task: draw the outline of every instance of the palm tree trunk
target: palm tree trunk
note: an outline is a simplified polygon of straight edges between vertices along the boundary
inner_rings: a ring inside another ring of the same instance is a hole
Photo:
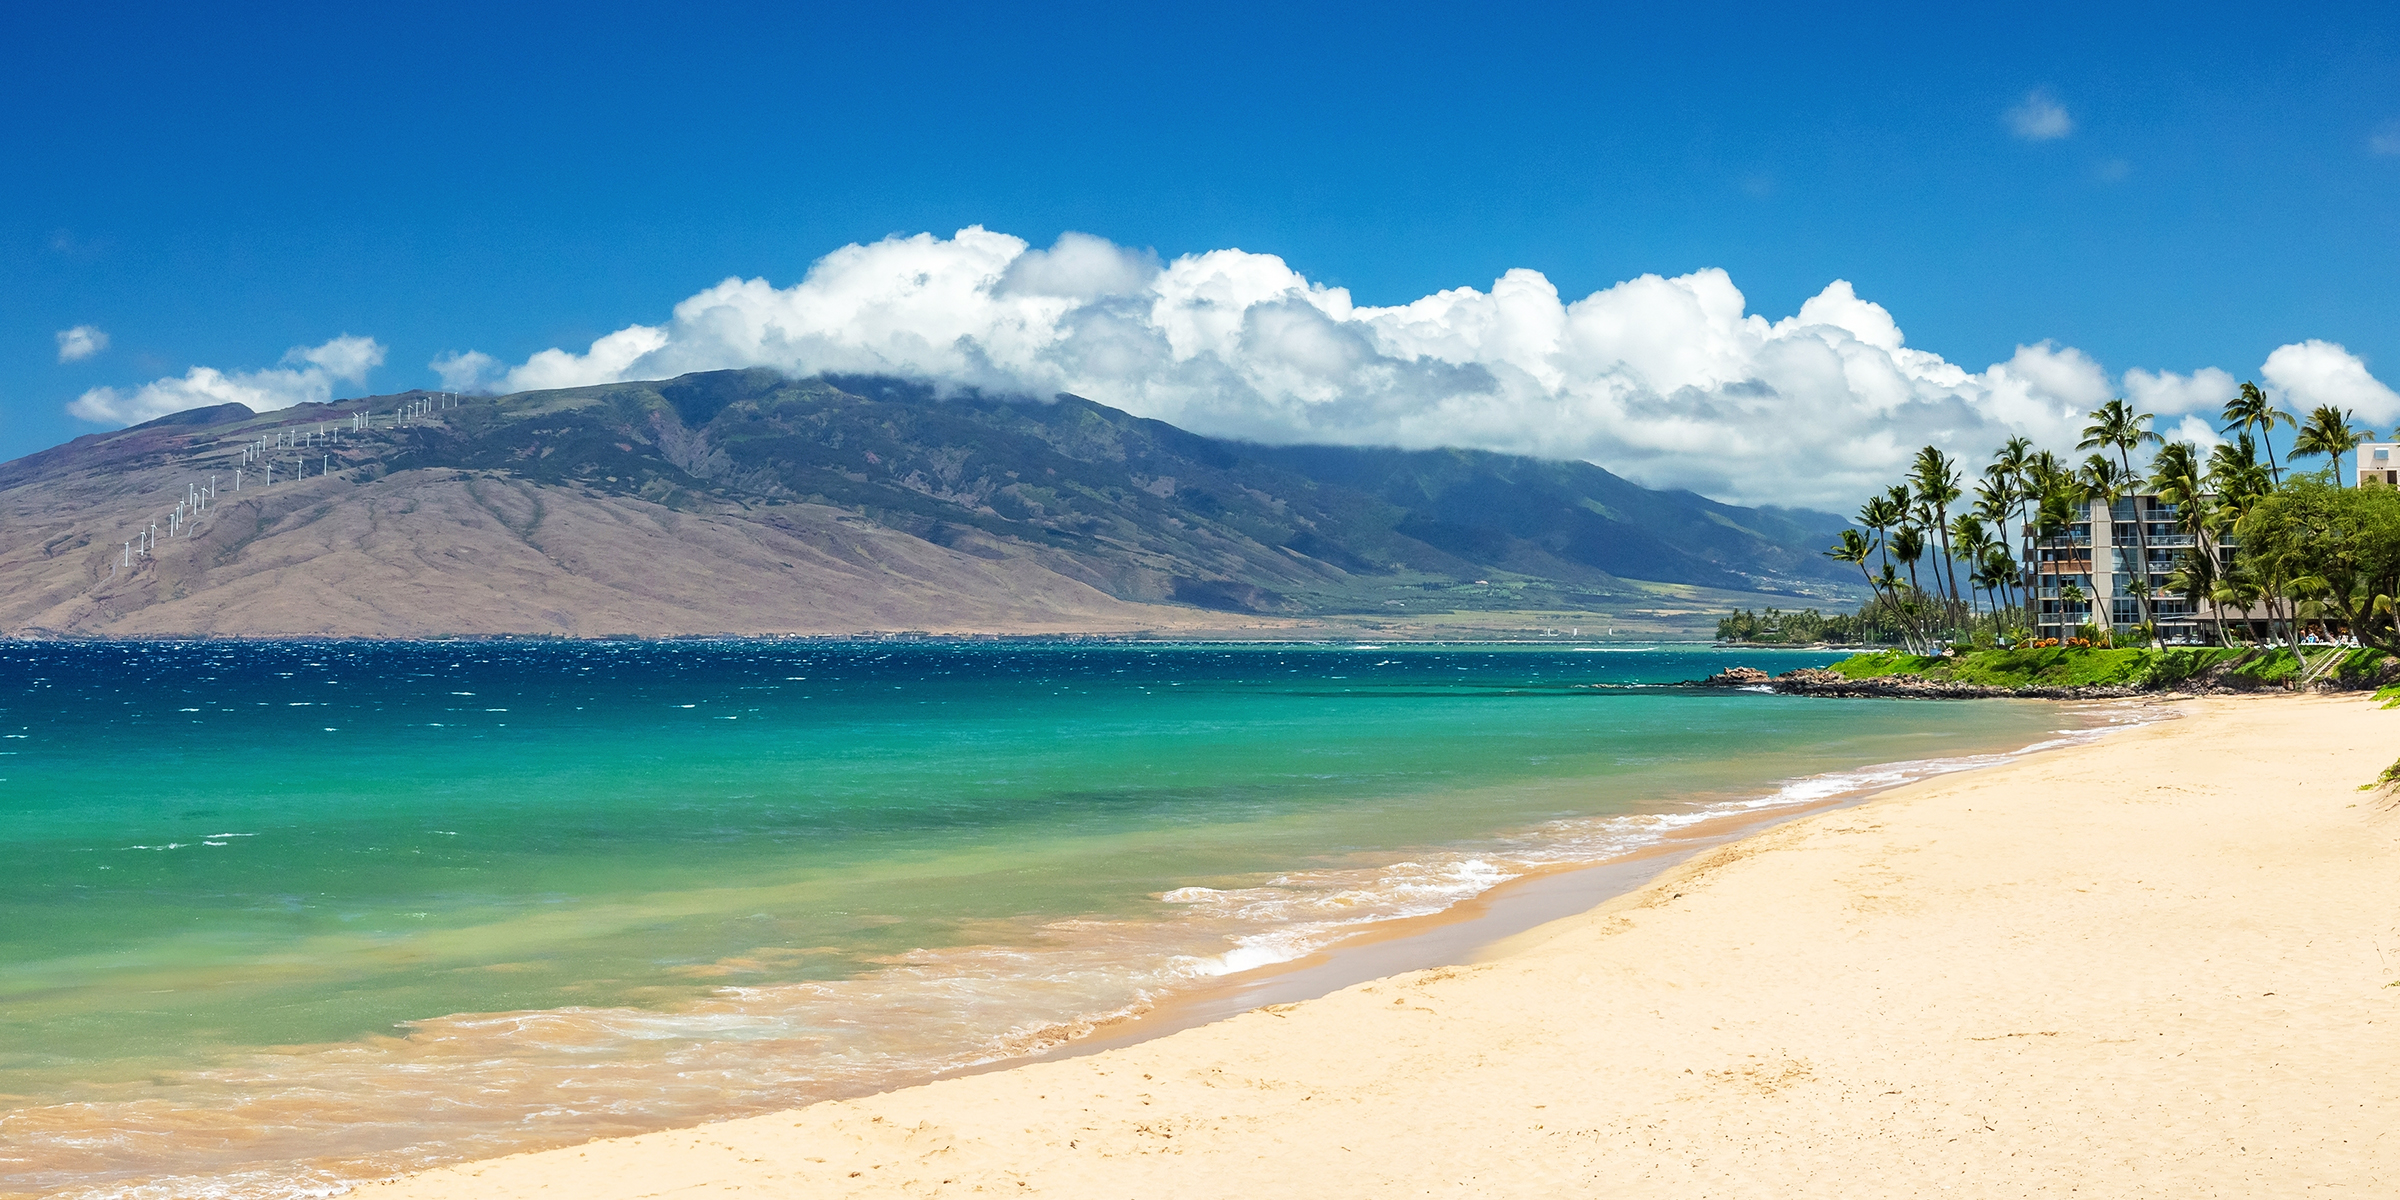
[[[1903,609],[1903,614],[1916,627],[1915,634],[1921,644],[1925,641],[1925,631],[1923,627],[1922,604],[1923,593],[1919,584],[1915,561],[1904,560],[1909,575],[1912,599],[1909,606]]]
[[[2137,540],[2138,568],[2137,578],[2141,585],[2136,595],[2138,612],[2143,623],[2155,629],[2149,597],[2150,583],[2147,551],[2146,530],[2147,522],[2141,494],[2137,486],[2132,497]],[[2128,452],[2120,447],[2120,457],[2129,478],[2132,474]]]
[[[1885,594],[1877,582],[1875,576],[1867,571],[1863,558],[1858,562],[1863,576],[1869,584],[1871,597],[1881,600]],[[1904,627],[1902,631],[1905,640],[1906,632]],[[1910,646],[1910,651],[1914,653],[1914,647]],[[1897,607],[1896,600],[1892,606]]]
[[[1950,598],[1955,602],[1959,594],[1955,567],[1956,561],[1951,552],[1951,547],[1947,525],[1946,505],[1936,505],[1937,529],[1940,535],[1948,577]]]

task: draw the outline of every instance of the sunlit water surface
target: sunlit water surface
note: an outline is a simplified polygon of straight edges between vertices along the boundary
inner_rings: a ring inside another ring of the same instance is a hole
[[[794,1105],[1038,1049],[1225,973],[1293,959],[1374,921],[1433,912],[1531,868],[1620,857],[1712,815],[1791,808],[2041,742],[2077,719],[2046,704],[1814,700],[1657,686],[1745,663],[1782,671],[1829,655],[1674,648],[767,642],[0,644],[0,1193],[306,1196],[411,1167]]]

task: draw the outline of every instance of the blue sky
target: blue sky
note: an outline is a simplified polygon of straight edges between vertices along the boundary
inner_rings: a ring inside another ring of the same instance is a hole
[[[2253,378],[2278,346],[2336,343],[2389,386],[2400,374],[2400,8],[2011,7],[1979,17],[1863,5],[1832,15],[1778,7],[1410,6],[859,6],[846,10],[585,5],[547,10],[427,5],[373,12],[261,5],[223,11],[25,5],[0,20],[0,118],[9,163],[0,224],[0,458],[104,427],[65,410],[91,388],[128,390],[202,366],[244,373],[343,335],[375,339],[381,365],[333,379],[341,395],[436,384],[435,356],[476,350],[506,368],[636,323],[664,327],[676,303],[733,275],[787,289],[837,247],[980,226],[1041,248],[1076,230],[1158,263],[1239,247],[1366,306],[1399,305],[1529,267],[1570,301],[1638,277],[1721,269],[1754,314],[1781,321],[1838,278],[1897,322],[1909,345],[1975,374],[2044,342],[2095,363],[2117,391],[2127,370]],[[1464,441],[1590,457],[1655,482],[1709,485],[1662,443],[1575,442],[1520,428],[1274,416],[1302,402],[1274,396],[1237,412],[1151,396],[1157,414],[1249,435]],[[1915,415],[1846,436],[2030,427],[2013,417],[1935,418],[1947,395]],[[1595,408],[1595,423],[1663,421],[1662,409]]]

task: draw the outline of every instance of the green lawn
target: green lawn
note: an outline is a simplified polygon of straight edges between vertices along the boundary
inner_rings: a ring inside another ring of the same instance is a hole
[[[2229,676],[2259,684],[2279,684],[2304,669],[2305,663],[2289,649],[2100,649],[2052,647],[2039,649],[1977,651],[1950,658],[1934,658],[1889,651],[1862,653],[1832,665],[1831,669],[1852,680],[1909,674],[1932,680],[2002,687],[2108,685],[2171,688],[2207,669],[2231,662]],[[2379,668],[2387,656],[2375,649],[2350,650],[2326,676],[2362,677]],[[2310,661],[2320,661],[2321,652],[2313,652]]]

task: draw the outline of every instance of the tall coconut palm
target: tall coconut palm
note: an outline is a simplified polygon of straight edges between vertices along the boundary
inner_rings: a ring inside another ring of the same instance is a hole
[[[2243,433],[2213,449],[2208,460],[2206,481],[2218,500],[2220,524],[2228,526],[2269,490],[2271,483],[2268,468],[2259,461],[2257,443],[2249,433]]]
[[[1867,537],[1856,530],[1843,530],[1834,546],[1823,552],[1825,556],[1839,562],[1845,562],[1857,565],[1870,588],[1871,595],[1881,601],[1886,595],[1881,579],[1867,569],[1867,560],[1874,551],[1873,545]],[[1884,576],[1896,584],[1896,578],[1891,578],[1891,570],[1887,562]],[[1917,648],[1913,639],[1908,639],[1908,648],[1913,654]],[[1891,600],[1892,607],[1898,608],[1896,593]],[[1907,638],[1905,628],[1902,635]]]
[[[2100,525],[2095,525],[2092,541],[2093,571],[2096,578],[2104,562],[2099,552],[2105,544],[2110,550],[2110,557],[2114,559],[2113,514],[2115,503],[2131,491],[2133,484],[2130,474],[2102,454],[2095,453],[2087,456],[2079,476],[2083,491],[2082,498],[2087,502],[2100,504],[2110,515],[2108,522],[2111,530],[2104,543]],[[2112,612],[2109,624],[2113,626],[2114,616]]]
[[[1994,544],[2013,560],[2018,556],[2008,537],[2008,526],[2017,500],[2013,478],[1986,478],[1977,488],[1977,499],[1970,512],[1980,521],[1985,522],[1998,533]],[[1971,565],[1988,555],[1978,554],[1969,557]],[[2002,604],[2009,603],[2004,588]]]
[[[2211,451],[2206,479],[2216,498],[2211,520],[2221,539],[2274,489],[2270,467],[2259,462],[2257,441],[2246,431]],[[2249,598],[2241,603],[2245,613],[2251,605],[2263,603],[2266,608],[2270,639],[2282,614],[2280,581],[2260,575],[2253,566],[2238,560],[2223,570],[2219,590]]]
[[[2219,644],[2227,644],[2222,610],[2213,604],[2212,597],[2220,574],[2214,556],[2195,547],[2185,552],[2178,560],[2175,570],[2168,577],[2168,587],[2182,596],[2197,609],[2206,602],[2214,618]]]
[[[2021,565],[2005,546],[1997,542],[1986,545],[1982,566],[1988,587],[1997,587],[2002,598],[1999,609],[2000,614],[2012,613],[2016,606],[2009,592],[2018,583]],[[2010,618],[1995,618],[2001,636],[2006,636]]]
[[[2259,604],[2267,589],[2246,569],[2238,564],[2219,573],[2211,589],[2211,599],[2219,608],[2232,607],[2244,612],[2246,627],[2248,610]],[[2224,635],[2220,619],[2220,637]]]
[[[2352,415],[2337,406],[2325,405],[2315,409],[2296,434],[2292,448],[2293,455],[2325,455],[2330,457],[2337,487],[2344,486],[2344,475],[2341,469],[2341,456],[2351,451],[2367,438],[2366,431],[2353,428],[2350,423]]]
[[[2028,459],[2025,473],[2030,490],[2036,498],[2058,489],[2058,481],[2069,474],[2061,461],[2054,452],[2043,450]]]
[[[2085,605],[2087,598],[2076,581],[2068,580],[2061,585],[2059,598],[2062,629],[2068,623],[2067,618],[2075,614]]]
[[[1870,538],[1854,529],[1843,529],[1834,545],[1822,552],[1824,556],[1837,562],[1850,563],[1857,566],[1870,588],[1871,595],[1880,598],[1880,594],[1875,587],[1874,577],[1867,567],[1867,561],[1874,551]]]
[[[2034,506],[2038,507],[2042,499],[2053,494],[2079,494],[2081,485],[2076,482],[2074,472],[2053,452],[2045,450],[2038,453],[2029,461],[2028,473]]]
[[[2280,485],[2280,469],[2276,462],[2271,442],[2272,431],[2279,424],[2289,427],[2297,427],[2297,421],[2291,414],[2274,405],[2252,381],[2241,383],[2238,396],[2227,402],[2221,413],[2224,434],[2256,430],[2265,448],[2269,476],[2273,483]]]
[[[1975,570],[1985,551],[1991,544],[1990,537],[1982,522],[1971,513],[1963,512],[1952,520],[1948,529],[1949,544],[1955,547],[1957,554],[1969,564],[1969,579],[1970,589],[1966,596],[1970,623],[1975,615]]]
[[[1895,530],[1888,542],[1890,553],[1902,563],[1908,573],[1910,592],[1921,594],[1916,567],[1925,552],[1926,544],[1923,531],[1913,524],[1903,524]]]
[[[2061,581],[2062,590],[2067,574],[2065,568],[2068,560],[2060,555],[2065,548],[2062,544],[2077,519],[2077,500],[2080,493],[2067,487],[2067,477],[2055,473],[2043,476],[2049,488],[2042,493],[2034,520],[2037,544],[2054,544],[2052,575]],[[2039,568],[2037,563],[2037,586]]]
[[[2196,605],[2204,601],[2217,573],[2218,558],[2209,536],[2209,495],[2198,450],[2192,443],[2174,442],[2163,445],[2153,459],[2149,485],[2162,502],[2174,507],[2176,527],[2194,542],[2177,569],[2185,576],[2186,584],[2177,584],[2171,574],[2168,585]],[[2224,641],[2222,613],[2216,615],[2220,642]]]
[[[1889,563],[1888,553],[1882,550],[1888,531],[1900,523],[1903,512],[1886,496],[1870,497],[1861,508],[1858,517],[1859,524],[1872,532],[1874,542],[1883,562]]]
[[[2010,514],[2014,521],[2002,523],[2003,542],[2007,540],[2008,525],[2012,523],[2021,531],[2025,523],[2024,503],[2031,497],[2032,483],[2028,473],[2035,459],[2033,444],[2028,438],[2019,436],[2008,439],[1995,454],[1993,460],[1984,471],[1986,481],[2007,492],[2015,506]]]
[[[1917,453],[1910,474],[1911,482],[1921,502],[1931,507],[1934,516],[1930,526],[1939,535],[1949,583],[1949,594],[1954,601],[1958,595],[1955,564],[1950,545],[1947,507],[1961,496],[1960,475],[1953,461],[1936,446],[1927,445]]]
[[[2088,414],[2090,422],[2083,430],[2077,449],[2107,448],[2116,450],[2124,476],[2129,480],[2138,479],[2131,465],[2130,453],[2143,445],[2163,443],[2164,439],[2149,428],[2153,414],[2136,412],[2124,399],[2113,399]],[[2134,575],[2139,586],[2132,590],[2137,599],[2141,621],[2146,625],[2153,623],[2148,601],[2150,567],[2146,532],[2147,520],[2137,491],[2133,496],[2138,565]]]
[[[1911,622],[1920,646],[1930,648],[1934,631],[1928,618],[1931,607],[1920,584],[1917,566],[1926,553],[1928,543],[1924,528],[1912,522],[1905,523],[1896,529],[1888,544],[1891,555],[1901,563],[1908,575],[1908,591],[1901,604],[1902,611]]]

